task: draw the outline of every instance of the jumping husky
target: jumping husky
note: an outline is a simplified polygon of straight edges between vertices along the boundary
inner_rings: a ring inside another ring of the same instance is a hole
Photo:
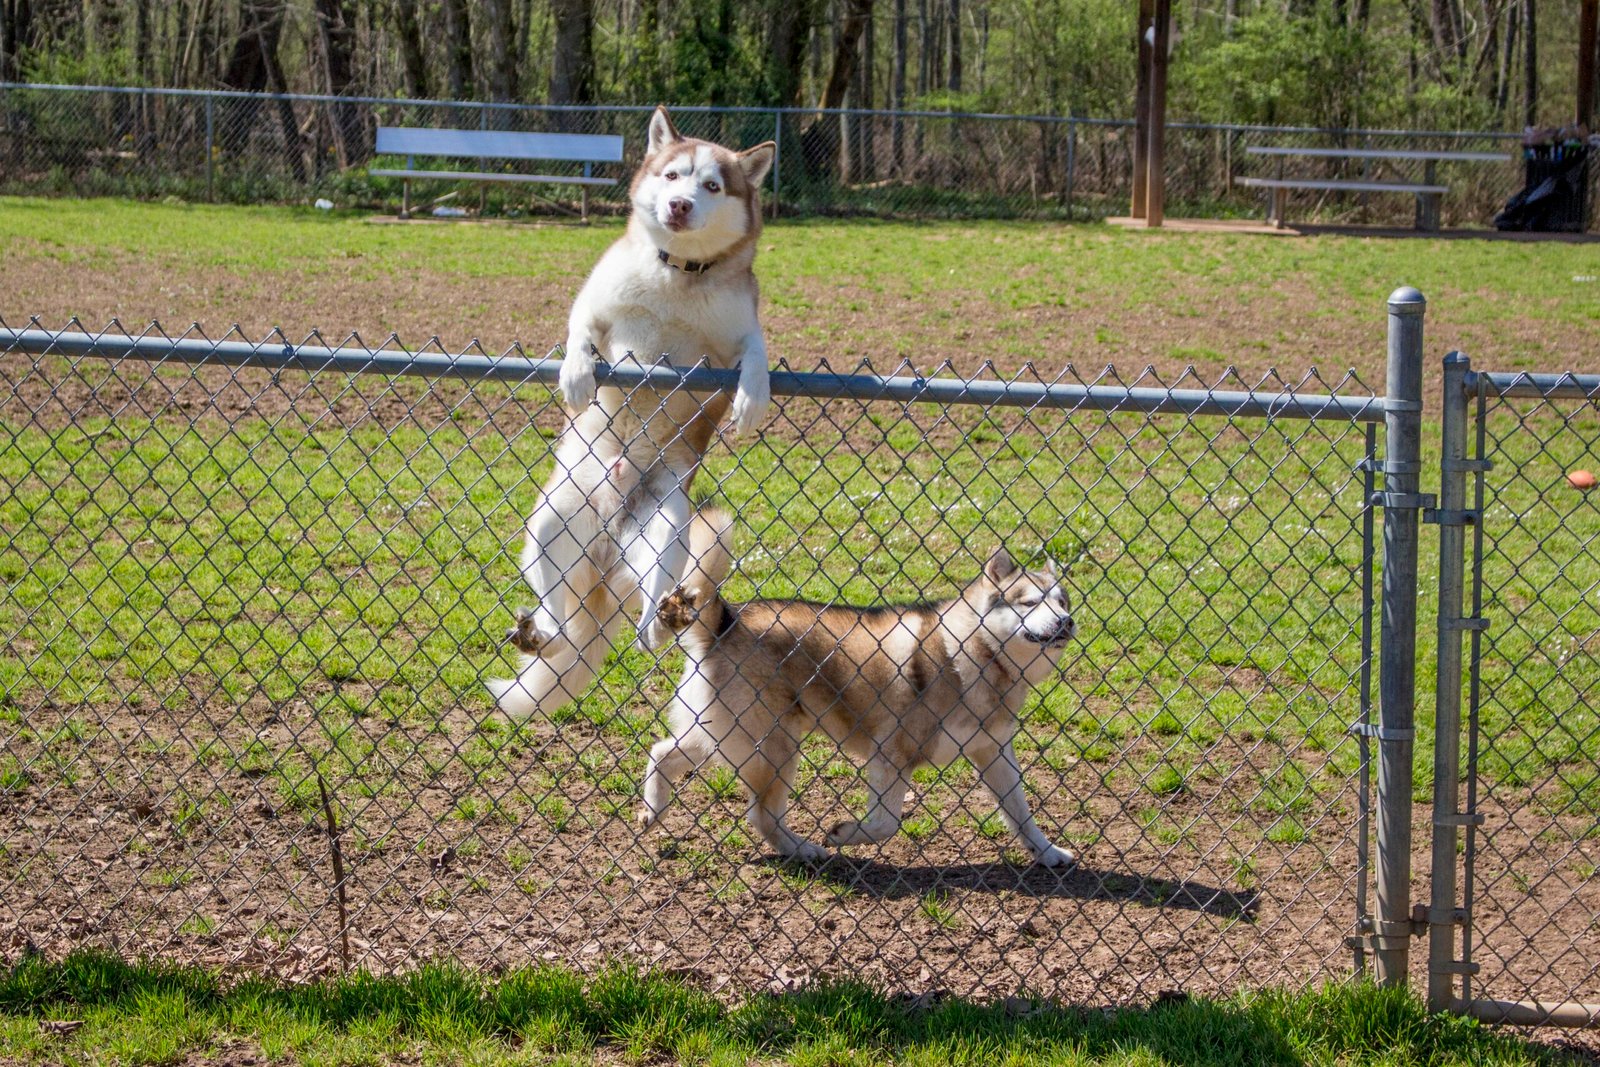
[[[658,605],[687,575],[693,519],[688,491],[716,426],[730,406],[727,395],[595,387],[596,354],[615,364],[667,360],[675,365],[739,369],[739,384],[731,403],[733,426],[742,435],[758,428],[769,406],[768,357],[757,315],[758,289],[752,268],[762,221],[758,190],[775,157],[771,141],[741,152],[679,135],[664,108],[656,109],[649,126],[646,159],[631,183],[632,212],[626,232],[603,256],[579,294],[571,313],[559,380],[560,394],[575,416],[556,448],[556,467],[528,524],[521,572],[538,598],[537,609],[519,612],[510,639],[527,656],[517,677],[488,683],[500,709],[512,716],[551,711],[580,695],[595,675],[630,609],[638,605],[638,645],[653,650],[668,636],[657,620]]]
[[[1023,570],[1003,549],[990,559],[977,579],[951,600],[935,604],[867,609],[777,600],[725,603],[714,590],[728,559],[725,544],[707,551],[693,584],[677,590],[662,605],[662,620],[680,632],[687,662],[668,717],[672,736],[653,745],[643,790],[642,825],[655,823],[670,802],[674,781],[716,754],[732,768],[747,792],[751,827],[779,854],[808,862],[823,859],[827,850],[792,833],[784,824],[800,746],[808,734],[821,731],[865,764],[870,801],[865,818],[839,821],[826,836],[832,846],[883,841],[897,832],[912,773],[919,766],[968,758],[996,799],[1004,823],[1042,866],[1061,867],[1076,863],[1075,853],[1051,844],[1032,818],[1012,741],[1020,708],[1029,691],[1049,676],[1075,631],[1064,592],[1053,570]],[[725,543],[727,522],[708,522]]]

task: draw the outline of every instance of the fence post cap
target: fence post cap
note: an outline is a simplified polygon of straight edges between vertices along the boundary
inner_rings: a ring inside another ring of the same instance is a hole
[[[1391,314],[1407,314],[1418,315],[1422,314],[1426,306],[1426,299],[1418,289],[1410,286],[1401,286],[1392,292],[1387,300]]]

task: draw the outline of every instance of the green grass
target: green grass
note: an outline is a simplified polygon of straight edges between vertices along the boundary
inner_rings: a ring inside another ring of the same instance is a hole
[[[1356,984],[1297,993],[1275,991],[1112,1011],[1062,1009],[1025,996],[991,1004],[958,999],[911,1001],[848,982],[817,984],[792,993],[727,1004],[671,978],[612,966],[588,977],[556,967],[515,970],[493,980],[435,963],[398,978],[361,974],[295,985],[263,979],[226,980],[203,970],[125,963],[107,956],[80,954],[55,964],[28,958],[0,977],[0,1058],[18,1064],[169,1064],[247,1055],[287,1064],[676,1062],[681,1063],[880,1064],[1155,1065],[1407,1065],[1501,1067],[1564,1062],[1557,1053],[1462,1019],[1428,1015],[1410,994]],[[50,1033],[43,1021],[82,1023],[66,1035]]]

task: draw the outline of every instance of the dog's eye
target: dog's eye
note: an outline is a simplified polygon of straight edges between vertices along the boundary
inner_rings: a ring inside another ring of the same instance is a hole
[[[709,192],[715,194],[721,191],[720,185],[714,181],[708,181],[704,183],[704,188]]]
[[[664,174],[664,179],[670,182],[678,180],[679,174],[675,171],[669,171]]]
[[[1028,608],[1036,606],[1041,603],[1041,598],[1037,597],[1023,598],[1017,602],[1019,607]]]

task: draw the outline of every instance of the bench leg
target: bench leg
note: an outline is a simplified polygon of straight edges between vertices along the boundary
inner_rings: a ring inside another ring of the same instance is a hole
[[[399,216],[400,219],[405,220],[410,218],[409,203],[409,179],[403,179],[402,188],[402,207]]]
[[[581,221],[587,224],[588,220],[587,208],[588,206],[588,196],[587,185],[581,188]]]
[[[1283,228],[1287,196],[1287,190],[1282,188],[1273,188],[1270,192],[1270,196],[1267,223],[1278,228]]]
[[[1418,193],[1415,228],[1420,231],[1437,232],[1441,229],[1441,195],[1437,193]]]

